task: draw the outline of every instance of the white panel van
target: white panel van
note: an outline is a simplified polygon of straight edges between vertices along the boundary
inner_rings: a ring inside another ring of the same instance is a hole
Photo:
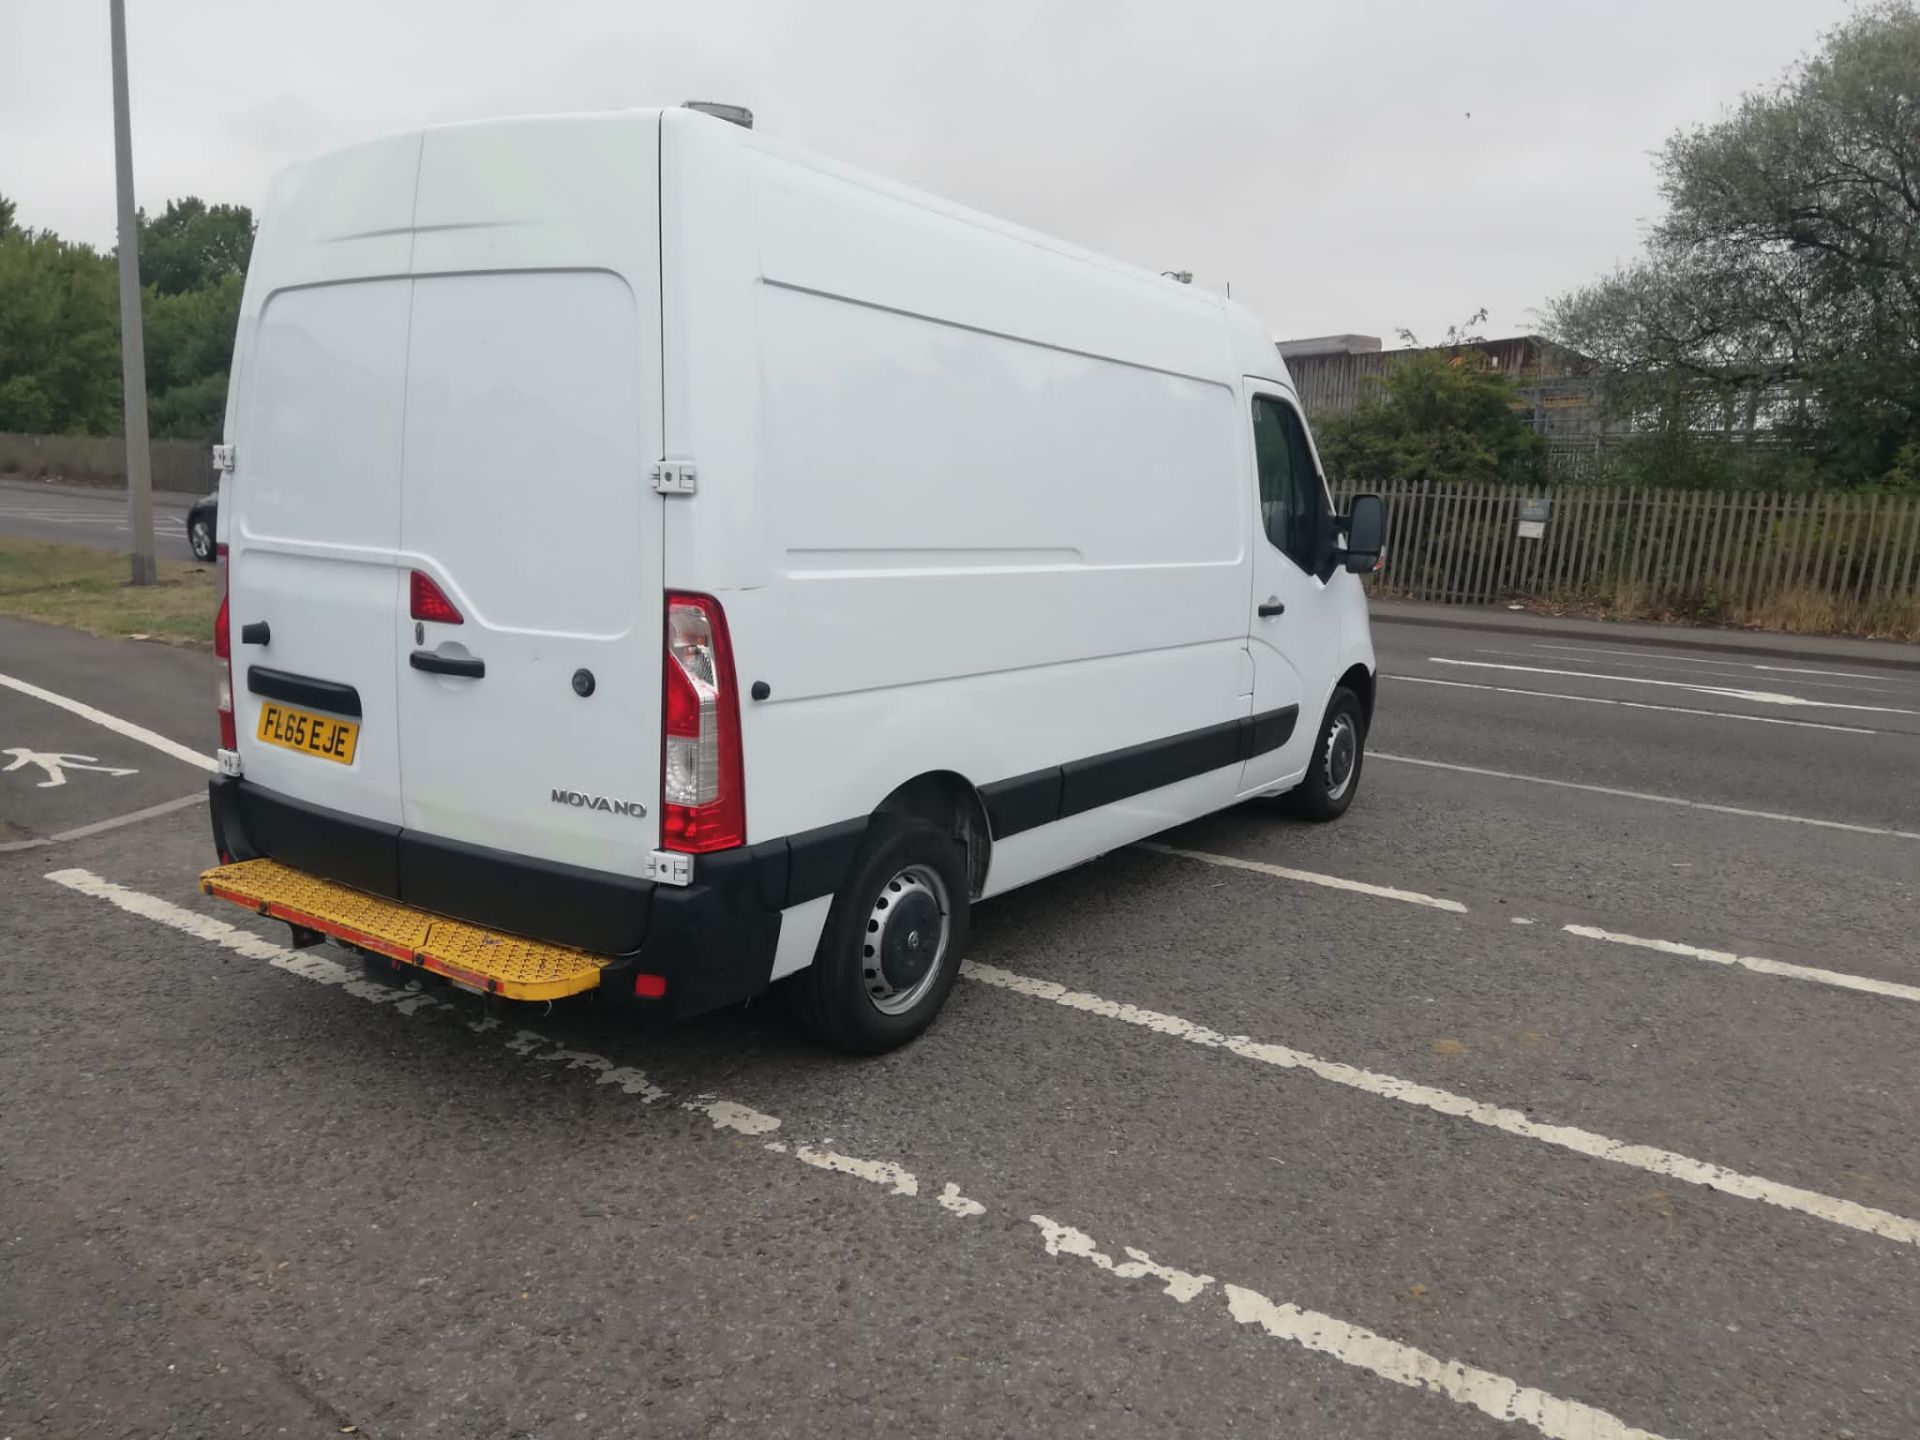
[[[382,139],[292,167],[271,188],[246,283],[226,425],[219,512],[228,584],[217,633],[227,663],[209,891],[356,949],[373,968],[522,999],[579,992],[685,1016],[781,985],[820,1036],[853,1050],[884,1050],[922,1031],[954,983],[972,904],[1246,798],[1287,794],[1300,813],[1331,819],[1354,800],[1376,689],[1362,574],[1382,547],[1377,498],[1336,515],[1287,374],[1265,327],[1241,306],[832,163],[699,112],[667,110],[448,126]]]

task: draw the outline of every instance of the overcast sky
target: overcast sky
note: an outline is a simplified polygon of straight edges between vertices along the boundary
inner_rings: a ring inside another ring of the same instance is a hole
[[[1402,325],[1429,339],[1483,305],[1489,334],[1524,332],[1544,299],[1629,257],[1658,206],[1650,154],[1674,128],[1714,119],[1743,90],[1769,81],[1847,12],[1844,0],[1157,0],[973,0],[952,5],[880,0],[128,0],[137,194],[149,211],[182,194],[257,205],[273,170],[301,154],[420,123],[522,112],[614,108],[712,98],[749,104],[766,132],[1153,269],[1182,269],[1252,305],[1280,338],[1349,330],[1391,337]],[[0,0],[0,191],[17,201],[21,222],[107,246],[114,228],[107,0]]]

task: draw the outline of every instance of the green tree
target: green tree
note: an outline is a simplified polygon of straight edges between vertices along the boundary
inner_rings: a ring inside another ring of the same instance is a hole
[[[36,232],[10,224],[0,232],[0,430],[110,434],[118,425],[120,411],[118,325],[113,263],[87,246],[67,243],[49,232]]]
[[[251,251],[255,227],[248,207],[222,204],[210,207],[197,197],[191,196],[169,202],[160,218],[150,219],[142,212],[138,219],[142,284],[156,288],[161,295],[176,295],[213,288],[226,278],[244,276]]]
[[[1861,484],[1883,477],[1920,432],[1920,15],[1909,0],[1878,0],[1826,35],[1820,48],[1772,87],[1747,95],[1728,119],[1674,135],[1658,163],[1667,210],[1650,235],[1645,258],[1550,304],[1547,327],[1556,340],[1594,359],[1607,379],[1612,406],[1647,433],[1665,433],[1670,454],[1687,454],[1689,441],[1758,436],[1788,443],[1807,455],[1827,484]]]
[[[112,434],[121,428],[121,407],[117,278],[113,257],[16,224],[13,203],[0,196],[0,430]],[[246,264],[254,228],[246,207],[215,205],[188,197],[169,203],[159,219],[142,221],[143,304],[151,431],[157,437],[210,438],[220,433]]]
[[[1324,463],[1336,479],[1352,485],[1404,480],[1449,484],[1532,477],[1543,445],[1522,414],[1524,407],[1511,378],[1493,369],[1487,357],[1456,327],[1446,348],[1417,351],[1394,361],[1383,376],[1369,379],[1369,394],[1354,410],[1318,421],[1314,431]]]

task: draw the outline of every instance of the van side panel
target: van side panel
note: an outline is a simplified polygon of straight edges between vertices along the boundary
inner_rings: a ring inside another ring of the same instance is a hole
[[[669,515],[669,582],[720,592],[729,612],[742,686],[765,680],[772,696],[744,713],[750,840],[866,816],[901,781],[931,770],[955,771],[977,786],[1234,722],[1248,712],[1244,684],[1250,504],[1228,334],[1219,303],[1047,245],[702,123],[699,184],[675,201],[679,129],[665,119],[668,390],[685,376],[685,447],[701,466],[701,493]],[[1215,774],[1177,786],[1182,815],[1154,802],[1109,806],[1137,834],[1230,801],[1238,766],[1229,758]],[[674,325],[681,272],[713,321]],[[707,226],[751,223],[754,252],[716,235],[717,256],[706,248]]]

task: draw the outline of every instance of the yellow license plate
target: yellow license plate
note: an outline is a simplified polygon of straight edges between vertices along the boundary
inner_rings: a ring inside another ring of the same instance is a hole
[[[344,764],[352,764],[359,726],[357,722],[318,715],[269,702],[262,705],[257,733],[259,741]]]

